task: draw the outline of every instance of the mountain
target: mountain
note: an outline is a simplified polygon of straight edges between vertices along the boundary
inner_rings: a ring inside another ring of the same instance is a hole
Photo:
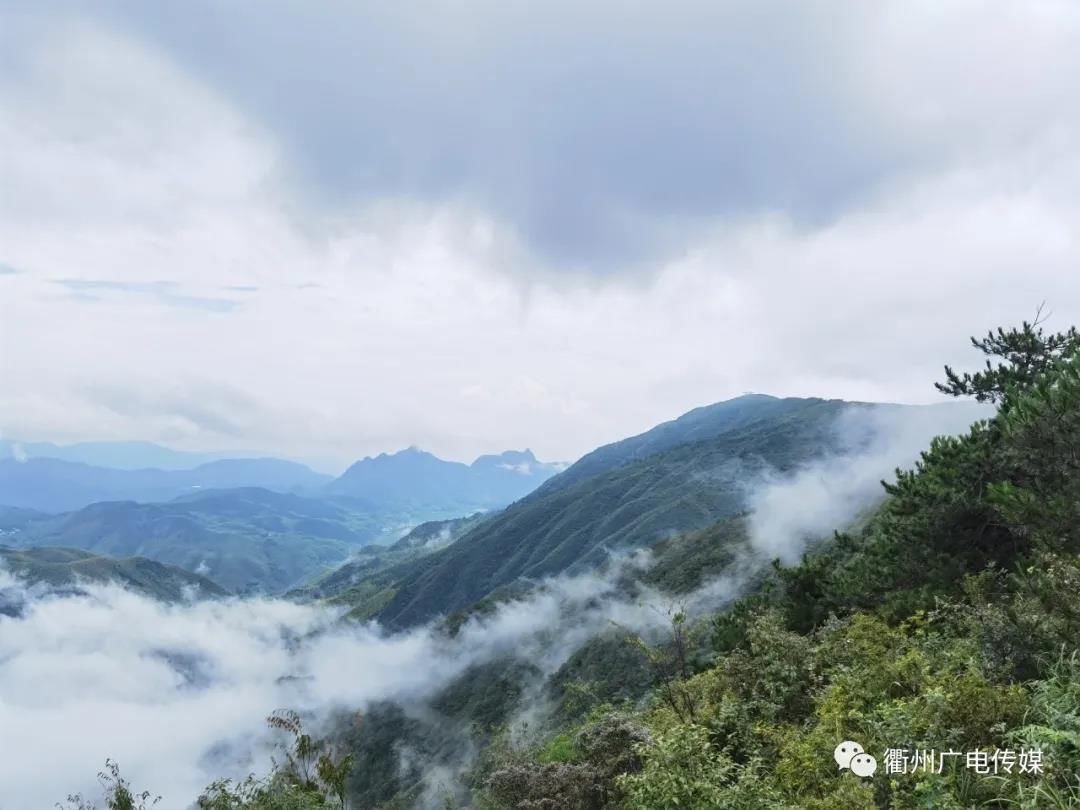
[[[175,470],[190,469],[200,465],[225,458],[236,454],[218,453],[199,453],[174,450],[154,443],[141,441],[95,442],[83,442],[67,445],[59,445],[48,442],[24,442],[8,439],[0,439],[0,458],[13,458],[19,460],[34,458],[50,458],[101,467],[131,470],[153,468],[165,470]]]
[[[355,548],[381,537],[386,529],[380,518],[337,503],[256,488],[198,491],[167,503],[99,502],[67,514],[30,521],[4,535],[7,543],[17,547],[64,546],[116,557],[140,556],[205,575],[229,590],[278,592],[305,581],[346,560]]]
[[[563,465],[539,462],[529,450],[482,456],[470,465],[443,460],[417,448],[409,448],[393,454],[383,454],[358,461],[324,489],[326,493],[383,505],[445,512],[445,517],[505,506],[529,493],[560,470]]]
[[[641,434],[603,446],[585,455],[562,474],[550,480],[545,487],[545,492],[567,487],[583,479],[652,455],[681,444],[710,439],[753,422],[765,419],[782,417],[785,413],[801,411],[808,400],[790,398],[784,399],[762,394],[748,394],[733,399],[697,408],[675,419],[661,424]]]
[[[222,588],[207,578],[176,567],[138,557],[115,559],[95,555],[79,549],[56,547],[22,549],[0,546],[0,564],[29,585],[43,584],[54,587],[76,586],[81,582],[113,582],[163,601],[179,601],[191,595],[203,597],[218,597],[227,595]],[[0,588],[0,603],[5,601]]]
[[[40,512],[35,510],[15,507],[0,506],[0,539],[4,533],[20,529],[32,523],[48,518],[48,513]]]
[[[877,406],[818,399],[780,399],[757,395],[698,409],[645,433],[598,449],[514,504],[475,527],[445,549],[372,572],[370,582],[353,583],[356,608],[365,613],[360,596],[376,592],[383,603],[374,614],[390,627],[406,627],[466,608],[491,593],[520,579],[544,577],[602,561],[610,551],[648,546],[678,534],[705,528],[746,510],[747,482],[767,471],[787,471],[834,450],[840,441],[836,428],[837,417],[852,408],[869,409]]]
[[[432,550],[444,547],[454,542],[470,530],[489,518],[491,516],[484,513],[477,513],[470,516],[445,520],[429,521],[416,526],[389,548],[393,551],[421,549]]]
[[[341,604],[353,609],[349,615],[353,618],[366,618],[393,595],[380,575],[405,562],[421,558],[451,544],[483,522],[490,519],[490,514],[477,513],[468,517],[426,522],[417,526],[392,545],[369,545],[358,550],[353,558],[339,567],[311,582],[289,592],[288,597],[303,600],[330,598],[334,604]]]
[[[21,461],[11,458],[0,458],[0,504],[55,513],[76,510],[96,502],[127,500],[145,502],[163,502],[202,489],[219,488],[258,487],[286,492],[314,490],[332,479],[298,463],[276,459],[228,459],[209,462],[188,470],[141,469],[137,470],[112,469],[50,458],[31,458]]]

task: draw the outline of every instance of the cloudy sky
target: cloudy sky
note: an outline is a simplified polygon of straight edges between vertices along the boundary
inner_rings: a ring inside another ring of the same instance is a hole
[[[7,0],[0,11],[0,433],[28,440],[151,439],[183,448],[256,450],[338,462],[415,443],[452,459],[526,445],[545,458],[565,459],[703,404],[746,392],[930,402],[941,363],[971,364],[967,335],[1030,316],[1045,299],[1057,328],[1080,320],[1080,5],[1071,0],[791,3],[601,0],[310,3],[276,0],[168,3]]]

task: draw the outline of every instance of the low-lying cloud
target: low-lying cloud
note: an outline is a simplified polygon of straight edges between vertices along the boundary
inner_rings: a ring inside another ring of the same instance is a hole
[[[935,436],[956,434],[966,431],[974,421],[992,414],[993,408],[966,404],[951,404],[940,406],[912,407],[851,407],[844,411],[833,426],[842,450],[823,459],[807,464],[791,474],[770,476],[754,484],[749,495],[751,545],[760,553],[790,563],[798,560],[809,542],[829,536],[833,530],[849,526],[884,497],[881,481],[892,479],[896,468],[911,468]]]
[[[0,614],[0,726],[8,739],[21,741],[0,757],[0,810],[50,807],[72,791],[95,792],[96,775],[106,757],[116,759],[132,785],[162,795],[161,810],[185,808],[213,778],[266,771],[271,749],[263,718],[276,708],[292,708],[324,718],[337,709],[359,710],[384,699],[417,706],[472,666],[511,654],[525,659],[547,674],[557,669],[576,648],[614,622],[647,633],[660,631],[667,617],[651,606],[663,600],[658,593],[637,599],[616,595],[616,578],[625,566],[616,565],[604,576],[592,574],[549,580],[526,600],[506,604],[490,617],[469,622],[452,638],[430,626],[388,637],[377,625],[343,624],[336,610],[272,599],[239,599],[167,605],[112,585],[87,586],[78,593],[46,593],[0,572],[0,588],[11,615]]]

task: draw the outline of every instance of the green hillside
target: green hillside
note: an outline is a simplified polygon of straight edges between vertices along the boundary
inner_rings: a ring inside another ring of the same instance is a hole
[[[317,599],[329,599],[333,604],[349,606],[351,618],[369,618],[379,611],[393,595],[394,571],[407,562],[417,560],[451,544],[490,517],[487,513],[478,513],[471,516],[438,521],[429,521],[416,526],[391,546],[369,545],[359,549],[349,561],[311,582],[290,591],[288,597],[302,600]]]
[[[70,586],[85,582],[113,582],[163,601],[179,601],[191,593],[204,597],[226,596],[225,590],[211,580],[176,567],[139,557],[116,559],[99,556],[79,549],[56,547],[21,549],[0,546],[0,560],[7,569],[29,584],[46,584],[52,586]]]
[[[701,529],[745,509],[746,483],[766,469],[784,471],[823,455],[837,444],[833,423],[842,411],[853,406],[838,400],[757,398],[735,401],[734,411],[717,405],[683,424],[692,440],[676,446],[672,426],[663,426],[658,440],[629,439],[633,446],[665,448],[644,458],[612,449],[597,452],[608,459],[602,466],[589,456],[578,463],[601,472],[586,476],[575,464],[544,487],[481,524],[446,549],[380,574],[383,585],[394,593],[376,616],[390,627],[404,627],[459,610],[521,577],[537,578],[600,562],[609,551],[647,546],[679,533]],[[711,432],[705,428],[709,412],[718,420],[710,438],[695,439]],[[748,412],[763,406],[761,418],[753,419]]]

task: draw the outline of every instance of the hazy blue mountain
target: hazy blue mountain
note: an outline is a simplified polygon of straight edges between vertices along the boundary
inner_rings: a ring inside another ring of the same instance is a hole
[[[36,510],[0,505],[0,538],[4,532],[8,532],[22,528],[29,524],[49,517],[48,513],[41,512]]]
[[[0,563],[28,585],[44,584],[55,587],[76,586],[82,582],[113,582],[163,601],[177,601],[190,597],[218,597],[226,595],[226,591],[209,579],[182,569],[143,558],[135,557],[116,559],[99,556],[79,549],[56,547],[18,549],[0,545]],[[0,594],[0,602],[6,601]]]
[[[346,560],[357,547],[382,537],[386,529],[382,517],[355,511],[341,504],[255,488],[199,491],[167,503],[138,503],[130,501],[99,502],[70,513],[35,520],[5,534],[4,542],[14,547],[67,546],[114,557],[142,556],[204,575],[230,590],[278,592],[306,581]]]
[[[836,448],[835,419],[849,404],[838,400],[796,399],[750,396],[693,411],[643,434],[596,450],[531,494],[476,526],[447,548],[374,573],[370,579],[353,583],[354,603],[361,614],[372,613],[390,626],[403,627],[462,609],[522,578],[539,578],[600,561],[610,550],[652,545],[680,533],[703,529],[742,512],[747,507],[745,482],[766,469],[786,471]],[[379,603],[374,612],[362,601],[375,595]]]
[[[24,442],[8,439],[0,439],[0,458],[28,459],[33,458],[50,458],[108,468],[134,470],[152,468],[164,470],[175,470],[190,469],[203,464],[236,455],[227,453],[203,453],[179,451],[150,442],[142,441],[117,441],[83,442],[66,445],[59,445],[48,442]]]
[[[315,472],[302,464],[276,459],[232,459],[209,462],[188,470],[139,469],[130,470],[96,467],[85,464],[49,458],[30,458],[23,461],[4,457],[0,462],[0,504],[57,513],[75,510],[102,501],[130,500],[142,502],[162,502],[203,489],[214,488],[257,487],[282,491],[314,490],[330,481],[330,477]]]
[[[561,469],[562,465],[539,462],[529,450],[482,456],[470,465],[458,462],[445,461],[417,448],[410,448],[396,453],[369,457],[355,463],[324,489],[329,494],[360,499],[385,506],[447,511],[458,515],[478,510],[502,507],[529,493]]]

